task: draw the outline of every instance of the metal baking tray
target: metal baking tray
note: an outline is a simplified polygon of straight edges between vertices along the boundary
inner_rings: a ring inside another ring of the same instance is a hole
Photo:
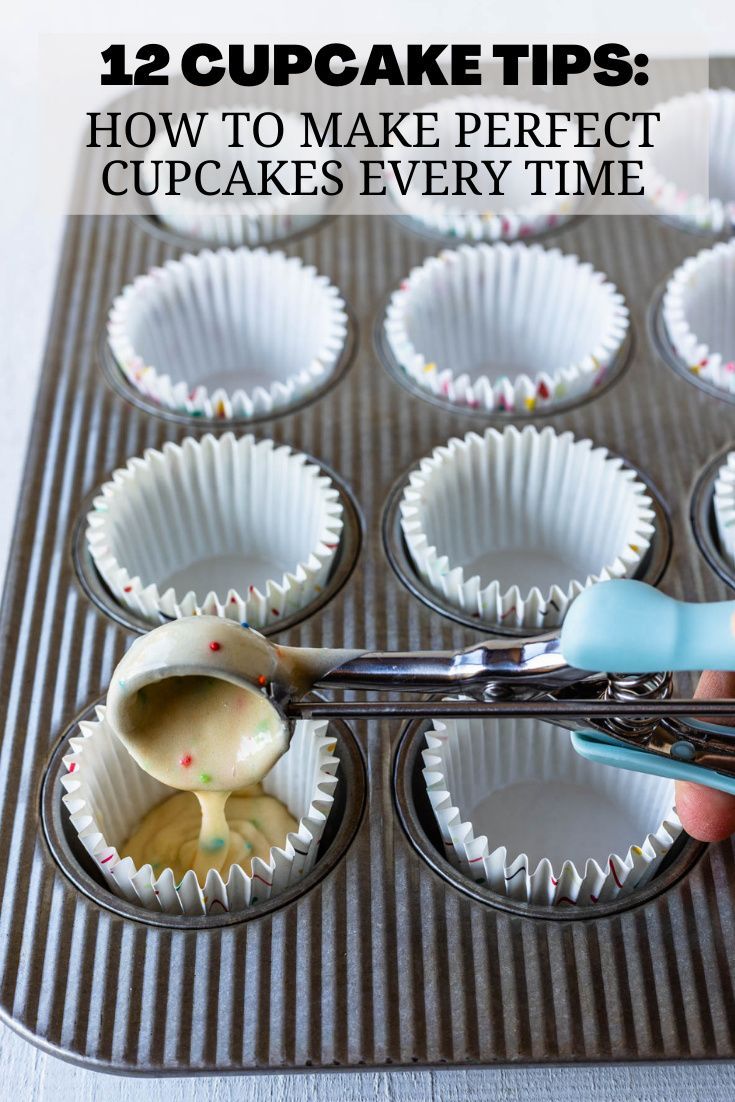
[[[707,847],[685,840],[657,880],[628,899],[602,908],[545,910],[504,902],[462,880],[441,856],[417,778],[421,726],[378,721],[337,724],[345,795],[315,871],[303,888],[243,915],[162,921],[110,896],[76,852],[60,803],[59,760],[68,727],[104,693],[111,671],[141,626],[103,610],[106,597],[87,583],[77,524],[89,495],[128,457],[203,429],[141,410],[107,383],[100,352],[107,308],[124,282],[186,248],[144,218],[73,217],[67,228],[3,605],[0,704],[4,734],[0,755],[3,815],[0,819],[0,1014],[10,1025],[46,1050],[98,1069],[146,1075],[338,1068],[735,1059],[735,855],[731,841]],[[327,274],[346,296],[353,314],[355,354],[335,385],[302,409],[252,425],[252,431],[301,448],[335,472],[353,503],[351,559],[325,604],[277,637],[289,643],[402,648],[458,648],[480,638],[477,628],[444,615],[398,578],[391,489],[434,446],[479,426],[477,418],[408,393],[381,364],[372,337],[385,295],[438,244],[385,217],[343,217],[283,246]],[[662,359],[649,332],[649,308],[661,283],[682,259],[708,244],[650,217],[580,219],[548,241],[593,263],[619,285],[632,311],[633,337],[628,366],[603,393],[569,411],[535,420],[571,430],[624,456],[655,487],[660,514],[670,520],[670,546],[656,548],[656,578],[674,596],[700,601],[732,597],[733,581],[713,558],[710,507],[713,461],[735,438],[732,405],[696,387]],[[713,71],[713,86],[735,75],[732,63]]]

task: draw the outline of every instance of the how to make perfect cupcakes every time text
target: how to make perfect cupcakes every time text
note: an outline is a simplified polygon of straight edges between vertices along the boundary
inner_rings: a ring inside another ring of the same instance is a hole
[[[387,194],[386,175],[389,171],[403,195],[411,188],[425,196],[503,196],[504,177],[514,161],[507,154],[528,151],[523,166],[529,177],[530,196],[643,195],[639,174],[641,162],[627,156],[604,160],[592,169],[584,155],[569,158],[568,149],[581,152],[607,147],[623,152],[631,147],[631,125],[642,126],[642,148],[652,148],[652,130],[661,117],[657,111],[616,111],[604,116],[595,111],[457,111],[450,156],[412,156],[432,149],[447,153],[436,131],[440,113],[432,110],[381,111],[374,120],[362,111],[352,116],[336,110],[322,115],[307,110],[289,118],[298,120],[299,134],[292,135],[288,150],[317,151],[318,157],[278,156],[285,136],[283,116],[275,111],[228,110],[181,113],[136,111],[122,119],[120,112],[89,112],[89,149],[149,149],[157,140],[164,139],[174,156],[111,158],[102,168],[101,183],[107,195],[179,195],[184,184],[204,197],[298,196],[341,196],[346,186],[344,161],[324,155],[339,150],[380,150],[384,156],[361,158],[357,175],[350,185],[358,196],[379,197]],[[250,155],[247,163],[240,159],[196,158],[196,150],[207,130],[217,129],[223,151],[243,150]],[[500,151],[500,157],[477,157],[483,151]],[[386,149],[400,155],[386,157]]]

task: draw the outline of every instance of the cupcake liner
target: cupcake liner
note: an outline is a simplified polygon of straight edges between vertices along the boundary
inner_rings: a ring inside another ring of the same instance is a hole
[[[715,481],[713,503],[719,543],[719,549],[732,566],[735,566],[735,451],[730,451],[727,456],[725,463],[721,466]]]
[[[146,813],[176,791],[150,776],[136,763],[106,721],[104,707],[97,708],[97,721],[79,723],[81,735],[70,739],[71,752],[63,758],[68,771],[61,779],[66,794],[62,797],[77,835],[112,891],[133,904],[169,914],[196,915],[240,910],[274,897],[301,881],[314,865],[320,840],[332,806],[339,761],[333,756],[334,739],[327,735],[328,722],[297,721],[289,749],[262,781],[264,791],[280,800],[299,823],[298,830],[285,838],[282,845],[271,847],[269,863],[253,857],[251,870],[233,864],[226,882],[215,868],[210,870],[202,887],[190,869],[177,885],[170,867],[155,878],[149,863],[138,869],[131,858],[121,858],[118,849],[127,842]]]
[[[448,860],[466,876],[507,897],[539,905],[587,905],[612,900],[648,882],[682,830],[673,805],[674,781],[639,773],[623,773],[615,768],[586,761],[573,750],[567,731],[533,719],[460,719],[434,722],[426,737],[423,776]]]
[[[569,431],[559,435],[551,428],[526,427],[520,432],[511,425],[501,433],[489,427],[482,437],[474,432],[439,447],[412,472],[400,504],[403,532],[409,553],[420,576],[447,603],[486,622],[505,627],[550,628],[561,624],[569,604],[583,589],[599,581],[634,575],[654,535],[652,502],[644,486],[622,460],[588,440],[577,441]]]
[[[524,161],[534,159],[533,149],[502,148],[502,157],[512,162],[502,179],[503,195],[497,197],[469,194],[455,198],[423,196],[419,185],[409,186],[404,196],[393,168],[387,174],[387,191],[398,209],[431,232],[473,241],[513,240],[538,234],[563,225],[575,212],[577,204],[571,197],[533,196],[533,178],[524,167]],[[457,112],[474,112],[482,117],[485,112],[534,112],[545,120],[547,108],[529,102],[500,97],[461,96],[428,104],[423,110],[438,114],[433,134],[438,140],[438,146],[431,151],[432,158],[449,162],[459,159],[475,162],[479,167],[494,151],[485,147],[482,126],[476,135],[468,135],[466,148],[459,147]],[[577,150],[571,140],[565,143],[562,137],[559,152],[560,157],[584,158],[589,167],[593,159],[590,150]],[[391,149],[392,156],[401,159],[400,172],[405,181],[410,170],[410,158],[403,146]]]
[[[735,393],[735,240],[721,243],[685,260],[668,281],[662,304],[662,315],[667,335],[674,351],[692,373],[729,394]]]
[[[510,246],[501,243],[446,250],[414,269],[390,298],[384,325],[386,337],[398,364],[419,387],[458,405],[488,411],[541,412],[574,399],[600,385],[619,354],[629,328],[629,315],[623,297],[604,275],[572,255],[518,243]]]
[[[326,382],[335,370],[344,346],[347,330],[347,311],[337,289],[311,266],[282,253],[241,247],[185,255],[134,279],[114,301],[108,319],[108,342],[115,360],[130,383],[145,396],[163,408],[194,416],[227,419],[266,415],[290,405]]]
[[[278,194],[270,196],[226,197],[220,195],[209,198],[201,194],[190,180],[181,185],[182,194],[172,196],[157,188],[156,162],[166,161],[174,154],[179,161],[189,159],[192,166],[208,159],[222,165],[218,179],[228,180],[238,161],[242,162],[248,179],[258,179],[264,151],[253,142],[245,142],[242,148],[228,148],[230,130],[222,124],[203,128],[196,149],[188,151],[178,148],[173,151],[166,134],[155,141],[141,170],[143,190],[148,195],[153,213],[168,227],[177,233],[220,245],[264,245],[305,230],[319,223],[329,212],[331,198],[322,195],[311,197]],[[279,111],[285,134],[276,148],[278,159],[290,162],[304,157],[300,144],[303,124],[297,115]],[[216,123],[224,112],[249,111],[252,118],[265,112],[265,108],[222,106],[210,109],[210,120]],[[294,172],[287,167],[278,178],[291,191],[295,185]],[[332,152],[316,150],[309,153],[312,159],[326,161]]]
[[[672,99],[653,108],[661,114],[661,121],[657,124],[654,149],[642,147],[642,122],[634,128],[631,142],[632,156],[640,157],[643,163],[639,174],[648,205],[659,215],[674,220],[684,228],[700,232],[718,233],[735,228],[735,163],[732,152],[735,141],[735,91],[727,89],[706,89]],[[706,162],[709,197],[701,193]]]
[[[181,444],[166,443],[161,451],[150,449],[113,473],[112,480],[104,484],[88,516],[87,545],[101,577],[119,602],[152,622],[197,614],[223,616],[262,629],[302,610],[322,591],[334,562],[343,530],[342,507],[336,487],[306,456],[274,442],[226,433],[220,437],[185,438]]]

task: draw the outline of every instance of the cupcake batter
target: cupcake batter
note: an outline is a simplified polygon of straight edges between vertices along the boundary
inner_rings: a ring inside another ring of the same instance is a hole
[[[168,798],[148,812],[133,835],[120,850],[121,857],[129,856],[139,869],[148,862],[157,876],[166,868],[171,868],[177,881],[197,863],[202,816],[195,794],[191,792],[181,792]],[[228,828],[227,846],[207,855],[207,868],[216,867],[226,880],[232,864],[240,864],[249,873],[251,858],[258,857],[267,863],[272,845],[283,846],[288,833],[297,831],[297,823],[280,801],[264,793],[259,784],[232,794],[227,801],[226,812]]]
[[[210,867],[223,871],[240,857],[268,854],[270,830],[251,838],[250,820],[260,820],[261,807],[252,815],[238,803],[230,809],[230,820],[243,828],[232,831],[224,810],[232,793],[259,782],[288,747],[288,730],[268,698],[215,676],[169,677],[141,688],[136,694],[132,725],[125,732],[125,744],[141,768],[172,788],[192,791],[198,802],[173,797],[148,815],[125,851],[153,864],[152,854],[161,850],[195,871],[202,884]],[[288,831],[297,828],[292,818],[274,815],[273,808],[267,812],[267,822],[273,821],[277,840],[282,843]],[[258,800],[278,803],[260,794]]]

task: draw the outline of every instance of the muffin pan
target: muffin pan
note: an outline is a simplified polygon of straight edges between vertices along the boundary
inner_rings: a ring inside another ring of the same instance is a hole
[[[78,523],[103,480],[130,457],[211,427],[143,406],[136,393],[106,386],[100,358],[107,312],[116,294],[138,274],[188,250],[135,219],[79,216],[69,220],[3,608],[0,683],[4,809],[0,822],[3,905],[0,911],[0,1015],[46,1049],[87,1065],[129,1074],[168,1075],[318,1068],[735,1059],[735,851],[730,841],[708,847],[681,840],[655,879],[629,896],[595,908],[539,907],[498,898],[453,870],[439,853],[414,789],[423,741],[420,732],[389,722],[354,723],[344,731],[341,781],[354,760],[355,794],[334,819],[336,835],[302,886],[247,914],[159,921],[111,895],[76,850],[65,826],[58,779],[68,723],[99,699],[137,626],[74,574],[80,559]],[[383,543],[383,518],[397,472],[409,470],[436,446],[477,426],[476,416],[411,394],[384,370],[365,336],[382,318],[381,302],[406,274],[437,250],[436,242],[405,231],[396,219],[352,217],[330,221],[284,248],[325,274],[352,306],[362,334],[351,370],[309,403],[257,424],[254,433],[309,454],[343,482],[364,518],[364,545],[353,571],[297,624],[281,625],[278,639],[292,644],[452,650],[482,638],[479,631],[418,600],[388,564]],[[639,471],[672,527],[653,574],[673,596],[696,601],[725,599],[733,594],[700,550],[690,516],[698,472],[733,446],[732,406],[668,371],[645,337],[646,312],[657,288],[685,258],[707,244],[648,217],[576,219],[554,238],[554,245],[603,271],[627,299],[635,338],[628,368],[580,405],[536,420],[606,447]],[[731,64],[713,67],[713,83],[735,78]],[[358,792],[364,768],[365,809]]]

